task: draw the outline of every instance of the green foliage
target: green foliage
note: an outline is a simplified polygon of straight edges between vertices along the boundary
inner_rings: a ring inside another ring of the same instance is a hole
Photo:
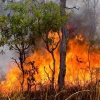
[[[13,49],[13,45],[17,45],[23,43],[25,43],[25,45],[30,44],[34,44],[34,43],[36,39],[37,38],[43,34],[49,34],[47,33],[51,31],[54,32],[58,32],[63,23],[68,19],[68,17],[64,15],[65,16],[60,16],[60,5],[56,4],[52,2],[39,4],[38,2],[33,2],[30,0],[24,0],[23,4],[17,3],[19,2],[9,3],[6,7],[5,5],[4,10],[9,10],[9,11],[8,15],[1,15],[0,18],[0,26],[1,32],[0,32],[2,37],[1,40],[2,40],[4,44],[8,44],[11,50]],[[50,40],[51,42],[51,39],[47,39]]]
[[[5,8],[4,6],[4,10],[10,10],[9,14],[7,15],[1,15],[0,18],[0,25],[1,33],[0,31],[1,35],[1,39],[3,40],[4,44],[8,44],[9,45],[9,49],[12,50],[13,45],[17,45],[23,43],[26,45],[29,44],[29,31],[30,21],[30,17],[29,17],[30,15],[28,10],[29,10],[27,6],[28,5],[17,3],[12,3],[8,4]]]
[[[67,17],[65,16],[60,16],[60,6],[56,4],[52,3],[54,2],[48,2],[50,3],[43,4],[35,3],[35,7],[33,4],[32,9],[32,11],[35,17],[35,18],[32,19],[32,26],[31,27],[32,31],[36,32],[37,33],[44,34],[45,33],[46,34],[50,31],[56,32],[59,31],[60,28],[62,24],[66,19],[67,21]]]

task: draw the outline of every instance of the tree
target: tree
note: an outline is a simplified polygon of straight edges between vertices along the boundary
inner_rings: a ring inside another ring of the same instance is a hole
[[[33,33],[39,33],[40,36],[43,40],[45,44],[45,47],[47,50],[51,55],[53,60],[53,65],[52,69],[50,66],[49,68],[51,69],[52,73],[52,78],[50,79],[51,85],[51,89],[54,89],[54,85],[55,79],[54,79],[56,71],[55,69],[56,65],[55,64],[56,60],[55,59],[54,52],[58,46],[60,42],[60,33],[59,35],[60,29],[63,23],[67,20],[67,16],[63,15],[61,17],[60,12],[60,6],[57,4],[52,3],[54,2],[48,2],[46,3],[42,3],[40,6],[40,3],[36,3],[36,7],[33,10],[33,11],[35,15],[37,20],[36,23],[32,24],[31,30],[32,28]],[[58,41],[55,41],[55,35],[58,35],[59,39]],[[38,26],[38,30],[37,28]]]
[[[31,65],[31,69],[25,71],[25,72],[28,76],[27,81],[27,91],[30,92],[31,92],[31,89],[34,84],[35,86],[34,81],[35,83],[35,78],[34,77],[35,73],[38,73],[38,69],[37,68],[34,64],[36,62],[32,61],[34,62],[30,62],[27,64]]]
[[[66,22],[65,22],[62,27],[61,29],[62,35],[62,39],[60,45],[60,68],[58,69],[60,69],[58,78],[58,82],[59,90],[62,90],[63,89],[65,85],[64,80],[66,72],[66,53],[67,47],[68,37],[68,33],[66,27]],[[62,15],[60,16],[66,15],[65,9],[66,5],[66,0],[60,0],[61,4],[60,8],[61,7],[60,15]]]
[[[32,45],[34,40],[30,40],[31,35],[31,31],[29,31],[29,28],[31,24],[30,23],[31,20],[29,10],[27,6],[26,1],[24,4],[16,3],[11,3],[5,7],[5,10],[10,10],[10,12],[6,15],[1,15],[0,18],[0,27],[2,38],[1,38],[4,43],[8,45],[10,50],[14,50],[18,55],[17,54],[17,58],[12,58],[15,62],[21,71],[22,73],[22,79],[20,83],[21,83],[21,89],[22,93],[24,88],[23,86],[24,84],[25,68],[24,70],[25,61],[28,56],[29,52],[30,54],[31,49],[31,45]]]

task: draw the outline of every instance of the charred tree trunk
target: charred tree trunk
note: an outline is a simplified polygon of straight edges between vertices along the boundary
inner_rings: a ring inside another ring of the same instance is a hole
[[[65,85],[64,78],[65,78],[66,70],[66,53],[67,45],[67,41],[66,41],[68,38],[68,33],[66,27],[66,22],[62,27],[61,29],[62,33],[62,38],[60,46],[60,68],[58,69],[60,69],[59,73],[58,80],[59,91],[63,89]],[[66,0],[60,0],[61,4],[61,16],[65,14],[66,14],[64,9],[66,5]]]
[[[59,90],[63,89],[63,88],[65,85],[64,80],[66,72],[66,51],[67,45],[66,41],[65,43],[67,36],[68,38],[67,33],[66,27],[63,26],[62,29],[62,38],[60,46],[60,68],[58,80]]]

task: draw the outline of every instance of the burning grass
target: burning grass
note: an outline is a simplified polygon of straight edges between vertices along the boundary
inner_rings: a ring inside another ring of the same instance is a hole
[[[68,84],[65,89],[61,91],[60,92],[55,90],[56,91],[51,91],[49,88],[43,87],[39,90],[30,92],[26,92],[28,91],[22,93],[20,92],[14,92],[8,96],[6,97],[1,97],[0,100],[97,100],[97,97],[96,84],[92,83],[88,84],[87,86],[83,87],[77,84],[78,85],[69,86]]]
[[[66,89],[62,91],[60,94],[57,90],[57,84],[58,78],[60,57],[59,56],[59,47],[55,50],[55,54],[54,55],[56,60],[56,64],[55,83],[55,90],[53,91],[51,91],[49,86],[52,75],[53,61],[51,56],[49,52],[45,49],[41,48],[41,50],[38,50],[28,58],[27,58],[26,62],[30,62],[34,61],[34,66],[38,69],[38,73],[34,73],[34,80],[32,84],[32,87],[30,92],[26,92],[22,93],[20,91],[20,81],[22,80],[22,76],[20,70],[19,71],[18,67],[14,67],[8,72],[6,77],[5,80],[0,82],[0,93],[4,96],[11,98],[11,100],[66,100],[77,100],[75,99],[79,100],[78,97],[82,100],[97,100],[97,93],[99,86],[98,88],[97,82],[99,81],[100,77],[100,60],[99,62],[100,55],[100,51],[99,46],[95,46],[93,43],[92,45],[84,40],[84,38],[80,35],[75,37],[74,38],[69,40],[68,45],[66,61],[66,66],[67,64],[66,71],[67,71],[65,79],[67,86],[66,84]],[[29,74],[26,74],[25,77],[24,87],[24,91],[27,91],[28,81],[26,81],[30,78]],[[31,66],[27,64],[24,66],[25,70],[31,70]],[[71,99],[65,99],[67,98],[72,95]],[[0,98],[2,100],[4,99],[2,97],[2,99]]]

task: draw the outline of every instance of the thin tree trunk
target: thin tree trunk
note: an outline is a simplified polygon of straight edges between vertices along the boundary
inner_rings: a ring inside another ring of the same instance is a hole
[[[54,91],[54,85],[55,77],[54,79],[55,75],[55,61],[54,52],[52,52],[51,55],[52,55],[53,63],[53,67],[52,74],[52,78],[51,83],[52,81],[51,86]]]
[[[68,37],[68,33],[66,28],[66,24],[64,24],[61,29],[62,33],[62,38],[60,46],[60,68],[58,69],[60,69],[59,73],[58,80],[59,91],[63,89],[64,88],[65,84],[64,80],[66,72],[66,53],[67,45],[67,41],[66,41]],[[61,4],[61,17],[64,13],[65,15],[64,7],[65,9],[66,4],[66,0],[60,0]]]
[[[22,71],[22,77],[21,88],[21,92],[25,91],[24,90],[24,71]]]

